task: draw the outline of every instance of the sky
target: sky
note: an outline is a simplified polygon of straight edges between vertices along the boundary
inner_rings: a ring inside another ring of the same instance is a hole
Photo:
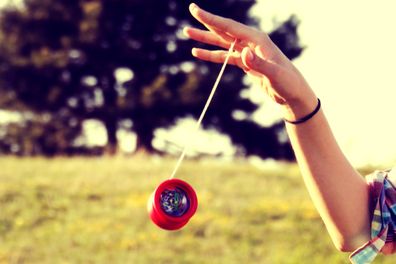
[[[335,0],[329,1],[307,0],[258,0],[251,13],[261,19],[261,29],[268,32],[276,25],[276,21],[280,22],[286,19],[292,14],[296,14],[300,21],[299,34],[302,43],[306,48],[302,55],[294,61],[322,102],[322,106],[338,142],[349,160],[356,166],[368,164],[377,165],[396,165],[396,130],[395,107],[396,85],[394,78],[396,71],[394,64],[396,60],[396,37],[395,33],[396,17],[394,13],[396,9],[396,0],[365,1],[361,0]],[[270,124],[281,117],[279,109],[265,97],[260,89],[252,84],[251,93],[254,98],[262,100],[263,106],[256,116],[256,120],[263,124]],[[186,140],[187,131],[191,132],[194,122],[189,120],[181,123],[172,131],[158,130],[156,133],[158,137],[154,142],[159,147],[165,143],[160,138],[170,139],[175,138]],[[208,151],[216,153],[216,149],[223,148],[230,141],[225,137],[212,133],[206,134],[194,134],[214,148]],[[89,125],[91,131],[100,131],[100,124]],[[226,153],[232,155],[232,148],[226,147]],[[196,140],[197,145],[203,145],[200,140]],[[128,141],[134,138],[128,135]],[[0,5],[7,1],[0,0]],[[177,143],[183,146],[183,141]]]
[[[396,163],[396,128],[395,109],[396,84],[394,80],[396,73],[395,63],[396,59],[396,18],[395,14],[396,6],[396,1],[392,0],[366,1],[351,0],[347,1],[341,0],[324,1],[306,0],[278,0],[274,1],[266,0],[259,0],[252,13],[261,18],[261,27],[266,31],[270,31],[274,25],[273,17],[281,21],[288,18],[292,13],[296,14],[300,21],[299,34],[302,43],[306,48],[302,55],[294,61],[322,102],[323,108],[338,142],[348,158],[355,165],[367,164],[378,165],[391,165]],[[279,111],[275,111],[274,116],[279,115]]]

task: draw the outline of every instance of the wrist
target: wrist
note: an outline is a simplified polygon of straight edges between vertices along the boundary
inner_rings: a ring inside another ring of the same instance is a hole
[[[318,99],[314,93],[310,93],[309,96],[305,96],[304,98],[300,98],[292,100],[290,100],[285,104],[282,105],[283,118],[286,120],[294,121],[295,120],[299,120],[311,114],[317,107],[319,102]]]

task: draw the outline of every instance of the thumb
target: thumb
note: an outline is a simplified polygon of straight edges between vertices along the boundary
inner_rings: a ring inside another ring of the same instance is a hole
[[[279,70],[279,66],[275,63],[271,61],[261,57],[255,54],[249,47],[245,47],[242,51],[241,55],[242,61],[245,67],[250,70],[253,70],[266,76],[271,79],[273,77],[275,77],[276,72],[280,71]]]

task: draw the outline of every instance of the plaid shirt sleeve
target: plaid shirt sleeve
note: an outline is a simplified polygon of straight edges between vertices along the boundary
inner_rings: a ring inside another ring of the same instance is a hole
[[[353,252],[350,256],[351,263],[356,264],[362,264],[371,263],[375,258],[379,252],[386,254],[396,253],[396,173],[396,167],[390,171],[376,171],[366,177],[368,183],[370,188],[370,195],[373,209],[372,213],[371,232],[371,240]]]

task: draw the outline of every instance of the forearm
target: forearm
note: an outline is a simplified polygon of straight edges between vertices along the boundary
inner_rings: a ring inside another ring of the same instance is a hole
[[[332,239],[336,247],[344,251],[350,251],[355,249],[368,241],[370,237],[369,196],[368,187],[364,179],[352,166],[345,157],[338,145],[332,133],[322,109],[314,117],[306,122],[298,125],[288,124],[286,126],[301,172],[310,195],[325,224]],[[317,100],[312,92],[309,97],[289,108],[285,109],[285,118],[292,120],[305,115],[314,109],[317,102]]]

